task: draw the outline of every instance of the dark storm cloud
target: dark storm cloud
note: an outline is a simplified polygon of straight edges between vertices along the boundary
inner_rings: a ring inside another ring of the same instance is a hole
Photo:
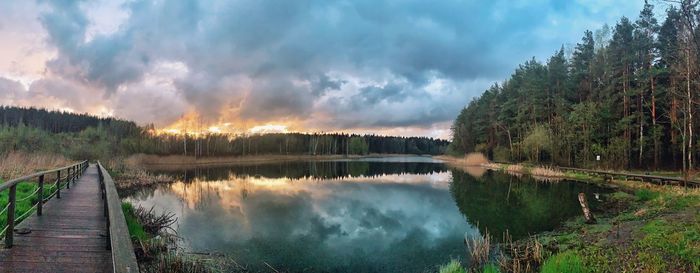
[[[342,85],[347,82],[342,80],[337,80],[331,79],[327,74],[321,74],[316,81],[312,82],[312,89],[313,95],[318,96],[324,95],[328,91],[339,90]]]
[[[130,32],[119,32],[112,36],[97,36],[88,43],[84,43],[87,28],[89,23],[87,18],[80,7],[81,1],[51,1],[52,11],[42,15],[40,19],[49,36],[49,40],[59,51],[59,57],[51,61],[46,65],[53,72],[106,88],[107,92],[112,92],[122,84],[139,80],[149,65],[149,56],[133,46],[134,40]]]
[[[581,3],[569,1],[470,1],[456,0],[438,1],[313,1],[222,1],[168,0],[156,2],[139,0],[123,5],[130,15],[115,33],[86,36],[88,21],[79,3],[72,1],[49,2],[51,8],[40,18],[59,54],[48,66],[53,73],[80,80],[113,91],[124,85],[143,80],[150,69],[159,62],[180,62],[187,68],[187,75],[174,79],[178,90],[186,100],[206,118],[218,118],[232,112],[243,118],[261,121],[285,118],[306,120],[309,126],[330,126],[334,128],[385,126],[421,126],[451,120],[470,98],[481,93],[489,82],[501,80],[519,62],[531,56],[547,54],[571,36],[569,27],[558,33],[552,24],[552,12],[561,12],[560,19],[566,19],[566,14],[592,16]],[[307,119],[315,112],[339,118],[337,123]],[[443,90],[429,91],[429,86],[440,79]],[[555,29],[549,36],[541,33],[547,28]],[[357,112],[375,113],[379,116],[356,115]],[[361,104],[349,98],[362,99]]]

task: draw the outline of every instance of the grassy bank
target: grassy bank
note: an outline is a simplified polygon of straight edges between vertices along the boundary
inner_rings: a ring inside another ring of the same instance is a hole
[[[60,155],[44,153],[33,153],[12,152],[4,154],[0,154],[0,180],[7,180],[29,174],[40,171],[52,169],[67,166],[76,162]]]
[[[34,183],[21,183],[17,185],[16,195],[15,212],[16,221],[18,222],[31,215],[30,211],[36,211],[33,207],[38,201],[38,184]],[[4,230],[7,225],[7,215],[8,211],[6,210],[9,200],[9,192],[8,190],[0,192],[0,231]],[[56,188],[47,184],[44,189],[44,196],[48,196],[54,192]],[[26,215],[24,214],[28,213],[24,218],[20,218],[20,216]],[[0,237],[4,236],[4,233],[0,232]],[[0,183],[2,183],[1,179]]]
[[[700,272],[700,189],[686,189],[673,186],[658,186],[632,181],[624,181],[614,180],[613,183],[620,185],[623,190],[615,194],[612,201],[620,211],[599,218],[596,224],[586,225],[580,218],[570,222],[564,230],[542,237],[542,242],[555,252],[567,252],[579,258],[588,270],[584,272]]]
[[[603,183],[617,187],[618,191],[610,195],[603,210],[596,212],[597,223],[593,224],[586,224],[582,216],[571,220],[555,231],[537,235],[514,243],[515,247],[500,246],[501,252],[492,256],[492,262],[498,265],[498,272],[700,272],[700,189],[691,189],[674,186],[661,186],[636,181],[618,180],[605,181],[601,179],[587,174],[564,172],[562,177],[595,183]],[[513,249],[527,249],[533,242],[542,245],[541,259],[530,259],[518,260],[523,251],[513,251]],[[472,272],[496,272],[493,267],[479,267],[467,269]],[[499,164],[495,169],[503,171],[512,171],[514,165]]]

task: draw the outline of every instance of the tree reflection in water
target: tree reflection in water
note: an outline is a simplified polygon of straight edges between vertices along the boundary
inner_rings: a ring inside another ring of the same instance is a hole
[[[137,192],[128,199],[139,204],[173,212],[178,215],[179,235],[186,239],[186,246],[196,251],[226,253],[253,271],[267,271],[266,263],[285,271],[342,272],[420,272],[431,270],[453,258],[464,257],[465,251],[462,241],[464,236],[479,235],[485,229],[495,236],[508,228],[515,238],[551,229],[577,213],[576,195],[579,191],[590,192],[596,190],[588,186],[565,181],[554,184],[545,184],[488,171],[479,179],[457,170],[450,170],[440,163],[415,162],[329,161],[325,162],[296,162],[173,171],[169,174],[179,176],[179,182]]]

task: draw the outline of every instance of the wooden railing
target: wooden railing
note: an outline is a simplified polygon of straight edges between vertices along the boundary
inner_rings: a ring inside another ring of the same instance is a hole
[[[626,172],[619,172],[607,171],[588,169],[568,167],[564,167],[552,166],[552,168],[560,170],[567,171],[586,173],[603,176],[608,178],[619,177],[624,177],[627,179],[635,179],[644,182],[660,185],[675,185],[679,186],[700,188],[700,181],[694,180],[689,180],[679,177],[672,177],[643,174],[638,174]],[[494,163],[503,164],[517,164],[517,163],[498,161],[494,161]]]
[[[11,248],[13,245],[14,229],[15,225],[22,221],[31,214],[35,208],[38,216],[42,216],[43,204],[54,196],[61,199],[61,190],[63,187],[70,188],[72,182],[82,175],[88,164],[87,160],[82,162],[56,169],[45,171],[35,173],[10,180],[0,185],[0,193],[8,189],[8,204],[0,209],[0,217],[6,213],[7,222],[5,227],[0,230],[0,239],[4,234],[5,242],[5,248]],[[34,192],[17,201],[17,186],[22,183],[33,183],[36,178],[38,186]],[[17,202],[22,202],[36,196],[36,200],[35,204],[21,215],[16,218],[16,206]],[[45,179],[51,175],[55,175],[55,179],[49,189],[49,193],[46,197],[44,194]]]
[[[119,197],[113,179],[98,160],[97,164],[99,179],[104,205],[104,212],[107,219],[107,247],[111,249],[113,265],[113,272],[120,273],[135,272],[139,271],[136,259],[125,219],[121,205],[121,201]]]
[[[683,178],[677,177],[670,177],[653,175],[645,174],[639,174],[623,172],[615,172],[594,170],[577,168],[565,167],[557,167],[561,170],[566,170],[575,172],[590,173],[603,176],[610,177],[617,177],[615,176],[625,177],[628,179],[634,179],[646,182],[660,185],[664,185],[668,184],[689,187],[700,187],[700,182],[693,180],[687,180]]]

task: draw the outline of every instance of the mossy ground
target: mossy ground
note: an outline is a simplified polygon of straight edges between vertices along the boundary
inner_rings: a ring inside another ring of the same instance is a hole
[[[583,223],[582,219],[572,220],[560,231],[539,238],[551,253],[570,253],[578,256],[587,270],[582,272],[700,272],[700,190],[666,186],[656,186],[638,182],[613,181],[621,186],[626,192],[620,191],[609,196],[611,205],[622,209],[616,213],[603,214],[596,224],[590,225]]]

